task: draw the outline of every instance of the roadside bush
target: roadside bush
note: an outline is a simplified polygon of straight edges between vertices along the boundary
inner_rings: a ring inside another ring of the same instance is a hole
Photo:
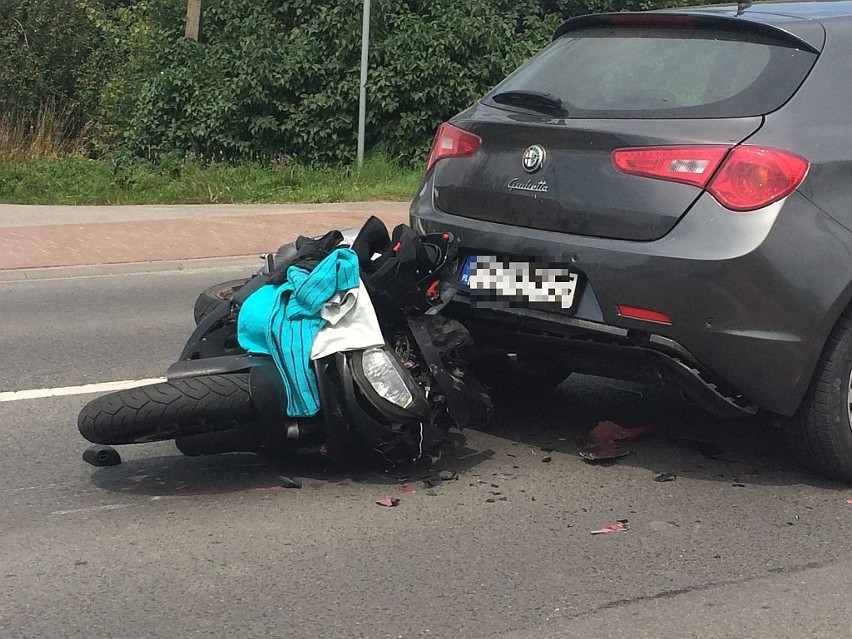
[[[146,0],[128,12],[126,65],[105,91],[106,126],[101,129],[106,143],[119,145],[124,153],[154,159],[173,152],[218,161],[292,158],[301,163],[337,164],[353,160],[356,143],[362,0],[206,0],[201,42],[182,38],[184,0]],[[472,102],[551,38],[552,31],[564,17],[594,10],[645,8],[653,3],[625,0],[374,0],[373,7],[368,94],[367,145],[403,163],[422,160],[436,125]]]
[[[0,135],[5,158],[50,156],[80,148],[108,153],[121,164],[136,158],[168,163],[171,159],[222,163],[244,161],[331,165],[351,162],[356,152],[362,0],[204,0],[203,34],[199,43],[183,37],[186,0],[0,0]],[[471,103],[549,40],[554,28],[567,17],[592,11],[658,8],[681,0],[373,0],[368,98],[367,146],[398,163],[422,162],[436,125]],[[82,142],[67,144],[82,133]]]
[[[73,2],[68,0],[0,0],[0,113],[6,134],[23,136],[27,128],[39,126],[64,131],[65,135],[75,136],[96,108],[103,82],[110,72],[106,59],[111,48],[104,35],[89,15],[89,11],[115,10],[117,0],[104,0],[105,6],[97,0]],[[10,132],[5,126],[22,125],[23,131]],[[56,118],[56,122],[44,122],[47,117]]]

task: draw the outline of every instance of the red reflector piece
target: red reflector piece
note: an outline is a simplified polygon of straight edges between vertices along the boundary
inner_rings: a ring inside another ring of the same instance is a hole
[[[435,301],[440,298],[440,294],[438,290],[438,287],[440,283],[440,280],[436,280],[426,289],[426,295],[427,299],[431,301]]]
[[[430,171],[439,160],[449,158],[467,157],[475,154],[480,148],[482,141],[479,136],[454,126],[449,123],[443,123],[437,130],[426,166],[426,173]]]
[[[620,316],[628,318],[669,325],[672,324],[670,317],[663,313],[651,310],[625,305],[616,305]]]
[[[617,170],[627,174],[689,184],[704,188],[719,166],[725,156],[730,150],[729,146],[706,145],[704,146],[669,146],[616,149],[612,154],[612,163]]]

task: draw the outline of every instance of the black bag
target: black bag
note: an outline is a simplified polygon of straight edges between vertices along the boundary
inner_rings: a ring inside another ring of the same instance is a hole
[[[363,227],[352,247],[358,256],[362,267],[362,279],[369,292],[374,305],[385,310],[397,310],[406,313],[423,312],[441,302],[441,278],[443,273],[454,269],[457,256],[457,243],[450,233],[441,233],[421,235],[405,224],[397,225],[389,237],[384,223],[372,216]],[[378,257],[371,259],[378,252]]]

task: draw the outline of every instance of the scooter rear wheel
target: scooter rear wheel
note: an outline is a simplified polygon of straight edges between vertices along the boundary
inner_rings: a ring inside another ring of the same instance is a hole
[[[177,437],[225,430],[256,419],[257,415],[250,398],[248,374],[229,374],[173,380],[112,393],[94,399],[81,410],[78,419],[78,428],[83,437],[93,443],[109,445],[138,443],[167,440]]]

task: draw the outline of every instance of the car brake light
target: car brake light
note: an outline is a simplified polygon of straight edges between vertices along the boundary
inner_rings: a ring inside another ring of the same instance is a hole
[[[752,146],[738,146],[732,151],[708,186],[708,190],[723,206],[736,211],[749,211],[761,208],[788,196],[803,182],[809,168],[809,162],[800,156],[782,150]]]
[[[803,182],[810,166],[807,160],[787,151],[765,147],[744,145],[735,147],[706,145],[702,146],[655,146],[612,151],[612,165],[623,173],[672,182],[680,182],[707,189],[723,206],[734,211],[754,211],[788,196]]]
[[[618,25],[622,24],[631,25],[687,25],[692,23],[693,19],[687,15],[673,15],[646,13],[647,14],[635,13],[623,13],[609,16],[609,23]]]
[[[439,160],[447,158],[466,157],[474,155],[479,149],[482,141],[480,137],[476,135],[447,123],[443,123],[437,130],[426,166],[426,173],[430,171]]]
[[[706,189],[725,207],[735,211],[752,211],[766,206],[787,196],[801,184],[809,167],[807,160],[789,152],[778,149],[746,145],[734,147],[711,145],[696,146],[644,147],[614,150],[611,160],[616,169],[627,174],[689,184]]]

